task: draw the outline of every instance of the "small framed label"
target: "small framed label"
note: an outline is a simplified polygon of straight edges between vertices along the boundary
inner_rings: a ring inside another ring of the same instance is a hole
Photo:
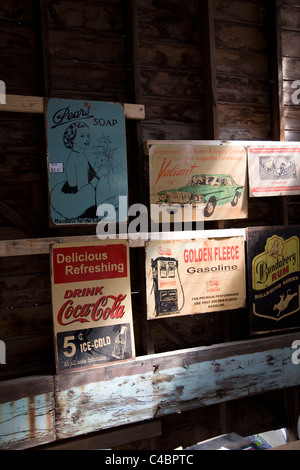
[[[64,164],[62,162],[58,163],[53,163],[49,162],[49,173],[63,173],[64,171]]]

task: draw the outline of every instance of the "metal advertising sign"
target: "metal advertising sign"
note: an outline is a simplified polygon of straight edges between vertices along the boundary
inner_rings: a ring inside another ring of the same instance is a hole
[[[288,226],[290,227],[259,227],[247,228],[247,244],[249,291],[249,301],[251,320],[251,333],[257,333],[299,327],[300,315],[300,280],[299,241],[300,231],[299,227]]]
[[[247,218],[247,190],[246,186],[247,166],[247,153],[244,147],[236,145],[228,145],[164,144],[151,146],[149,151],[150,179],[150,203],[154,205],[169,206],[175,205],[192,207],[189,217],[191,221],[195,221],[202,216],[206,220],[219,220],[241,218]]]
[[[98,222],[97,207],[102,204],[108,203],[118,211],[119,196],[128,196],[126,141],[124,107],[118,103],[112,103],[51,98],[47,101],[46,112],[46,122],[48,161],[48,171],[50,218],[51,225],[88,224]]]
[[[132,318],[129,261],[129,250],[127,241],[112,240],[108,242],[89,242],[82,244],[54,244],[51,251],[51,269],[53,317],[57,373],[91,367],[114,361],[121,361],[134,357],[135,351]]]
[[[300,169],[299,165],[300,151],[300,146],[295,143],[291,144],[287,143],[276,143],[249,147],[248,152],[249,183],[250,189],[250,197],[261,197],[270,196],[291,195],[300,194]]]
[[[245,280],[244,237],[232,237],[228,238],[169,241],[151,241],[146,246],[147,309],[148,320],[168,316],[175,316],[235,309],[244,307],[246,296]]]

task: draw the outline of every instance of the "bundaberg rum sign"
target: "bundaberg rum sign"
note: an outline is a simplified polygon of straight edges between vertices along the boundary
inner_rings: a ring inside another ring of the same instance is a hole
[[[251,323],[251,331],[254,333],[279,330],[298,327],[300,318],[300,305],[299,301],[300,289],[299,280],[300,276],[299,257],[299,237],[300,231],[299,227],[275,227],[247,228],[247,237],[249,292]]]
[[[112,240],[108,242],[100,241],[81,244],[54,244],[51,250],[53,322],[54,328],[56,363],[57,373],[73,370],[90,368],[114,361],[123,361],[134,357],[135,353],[132,315],[130,281],[129,250],[127,241]]]

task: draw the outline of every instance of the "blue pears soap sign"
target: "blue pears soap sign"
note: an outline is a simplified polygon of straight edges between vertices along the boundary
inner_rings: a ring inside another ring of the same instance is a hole
[[[46,104],[46,126],[47,138],[50,221],[51,225],[85,224],[96,224],[101,218],[100,211],[96,209],[103,204],[109,204],[110,212],[114,211],[114,222],[121,222],[119,215],[119,196],[128,196],[127,165],[125,119],[123,104],[116,103],[50,98]]]

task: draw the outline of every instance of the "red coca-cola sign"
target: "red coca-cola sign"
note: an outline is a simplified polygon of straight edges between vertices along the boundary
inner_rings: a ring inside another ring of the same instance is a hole
[[[52,302],[56,369],[57,373],[100,366],[105,363],[128,360],[134,356],[135,352],[131,297],[129,249],[128,241],[118,240],[104,241],[90,241],[78,243],[62,243],[53,245],[51,251],[51,268]]]
[[[99,280],[104,279],[124,278],[127,277],[127,269],[126,248],[124,244],[117,244],[113,245],[90,245],[74,247],[58,247],[53,248],[53,260],[54,280],[55,284],[64,283]]]
[[[125,312],[125,305],[121,303],[126,299],[126,295],[118,294],[120,295],[103,295],[91,303],[78,303],[74,305],[74,301],[71,299],[66,300],[62,305],[57,315],[57,321],[60,325],[65,326],[76,322],[83,323],[98,322],[101,320],[113,320],[122,318]]]

